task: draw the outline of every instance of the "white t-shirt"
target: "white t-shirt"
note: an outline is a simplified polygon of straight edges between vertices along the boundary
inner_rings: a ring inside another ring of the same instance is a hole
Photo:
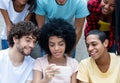
[[[10,19],[13,24],[17,23],[21,21],[24,21],[25,17],[27,16],[29,12],[28,7],[29,9],[29,5],[27,4],[22,12],[16,12],[14,9],[13,5],[13,1],[11,0],[1,0],[0,3],[0,9],[8,10],[7,11]],[[3,39],[7,39],[6,32],[6,26],[4,27],[3,25],[2,29],[3,28],[1,35],[0,33],[0,38]]]
[[[0,83],[24,83],[28,80],[32,80],[33,78],[33,74],[32,70],[34,62],[34,59],[29,56],[25,56],[25,58],[23,64],[17,67],[13,66],[9,58],[8,53],[8,49],[0,51]]]

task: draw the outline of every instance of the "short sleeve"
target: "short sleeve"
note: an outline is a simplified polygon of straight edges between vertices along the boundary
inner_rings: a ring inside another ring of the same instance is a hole
[[[40,60],[40,58],[37,58],[35,61],[33,69],[34,70],[42,71],[42,66]]]
[[[0,0],[0,9],[5,9],[6,10],[9,6],[10,0]],[[11,0],[11,1],[12,1],[13,0]]]
[[[78,67],[77,79],[84,82],[89,82],[88,75],[87,65],[81,61]]]
[[[73,72],[77,72],[78,70],[78,61],[75,59],[73,59]]]
[[[37,4],[36,8],[34,12],[39,15],[45,15],[45,10],[47,2],[47,0],[36,0]]]
[[[71,67],[73,73],[77,72],[78,70],[78,61],[77,60],[67,56],[67,65]]]
[[[76,18],[81,18],[85,17],[89,15],[89,12],[87,6],[87,0],[78,0],[77,9],[75,15]]]

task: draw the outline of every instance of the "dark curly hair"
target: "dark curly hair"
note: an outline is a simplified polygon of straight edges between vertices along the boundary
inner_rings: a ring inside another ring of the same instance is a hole
[[[20,22],[16,24],[13,25],[11,30],[8,36],[8,38],[9,46],[13,47],[14,44],[13,37],[17,37],[19,40],[22,36],[29,35],[33,35],[31,36],[38,38],[36,40],[40,39],[39,38],[39,29],[31,22],[29,21],[25,22],[27,21],[24,21]]]
[[[54,36],[56,36],[64,39],[65,41],[66,46],[65,53],[69,53],[72,49],[73,48],[76,41],[76,35],[75,30],[72,25],[67,22],[64,20],[60,18],[57,19],[53,18],[55,19],[50,19],[49,22],[43,25],[40,31],[40,36],[39,43],[42,49],[45,50],[46,53],[50,55],[51,55],[51,53],[49,49],[48,43],[49,39],[49,37]]]

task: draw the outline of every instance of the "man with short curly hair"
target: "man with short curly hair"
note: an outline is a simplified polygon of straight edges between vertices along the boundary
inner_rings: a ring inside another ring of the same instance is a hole
[[[35,43],[38,39],[38,33],[39,35],[38,30],[32,22],[24,22],[26,21],[13,25],[13,26],[8,36],[9,46],[9,48],[4,50],[1,50],[0,53],[0,83],[31,83],[33,78],[32,75],[32,69],[34,61],[34,59],[29,56],[31,52],[31,51],[34,47]]]

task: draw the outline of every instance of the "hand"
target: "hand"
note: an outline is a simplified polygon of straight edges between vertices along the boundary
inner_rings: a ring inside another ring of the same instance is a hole
[[[47,81],[51,81],[52,79],[55,75],[55,74],[59,73],[59,69],[57,68],[55,64],[51,64],[49,65],[48,65],[45,71],[45,78]]]

